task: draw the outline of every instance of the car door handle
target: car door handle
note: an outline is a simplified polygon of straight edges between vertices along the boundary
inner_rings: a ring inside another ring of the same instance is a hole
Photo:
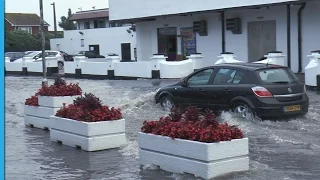
[[[224,89],[224,92],[231,92],[231,90],[229,89]]]

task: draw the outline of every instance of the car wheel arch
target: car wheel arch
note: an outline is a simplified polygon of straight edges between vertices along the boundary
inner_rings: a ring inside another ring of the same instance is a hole
[[[174,100],[174,98],[172,94],[166,91],[165,91],[161,93],[160,93],[159,97],[157,101],[159,102],[161,99],[162,98],[165,96],[169,96],[173,102]]]
[[[237,103],[246,103],[251,109],[255,109],[253,108],[255,107],[251,101],[246,98],[242,97],[236,97],[231,100],[231,105],[232,109]]]

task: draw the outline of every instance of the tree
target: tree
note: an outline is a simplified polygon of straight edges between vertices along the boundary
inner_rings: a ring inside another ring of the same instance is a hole
[[[25,31],[21,31],[17,30],[15,31],[11,31],[6,33],[6,43],[5,48],[6,52],[13,51],[21,52],[24,51],[32,51],[39,50],[41,46],[41,41],[33,35]]]
[[[63,28],[63,30],[72,30],[76,29],[76,26],[74,22],[72,21],[70,21],[70,19],[72,15],[71,9],[69,7],[68,11],[68,15],[67,17],[63,16],[62,15],[60,19],[62,20],[59,23],[59,27]]]

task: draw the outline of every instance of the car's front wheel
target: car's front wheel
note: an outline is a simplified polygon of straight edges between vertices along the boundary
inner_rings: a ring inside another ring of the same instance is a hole
[[[162,106],[165,110],[169,111],[173,108],[174,104],[173,100],[167,95],[166,95],[162,97],[161,96],[160,102],[161,108]]]
[[[239,103],[236,103],[233,109],[234,114],[238,117],[243,118],[254,118],[255,116],[255,115],[251,108],[247,104],[242,102],[237,102]]]

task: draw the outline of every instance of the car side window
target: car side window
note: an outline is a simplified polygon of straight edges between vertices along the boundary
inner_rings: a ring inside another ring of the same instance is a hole
[[[213,69],[208,69],[201,71],[195,74],[191,77],[188,79],[187,84],[190,85],[204,85],[208,84],[210,79],[213,72]]]
[[[245,74],[245,72],[237,70],[234,77],[232,81],[232,84],[241,84],[241,82],[243,82]]]
[[[232,69],[222,68],[224,69],[219,69],[214,79],[213,84],[216,85],[232,84],[235,76],[236,74],[236,70]]]

